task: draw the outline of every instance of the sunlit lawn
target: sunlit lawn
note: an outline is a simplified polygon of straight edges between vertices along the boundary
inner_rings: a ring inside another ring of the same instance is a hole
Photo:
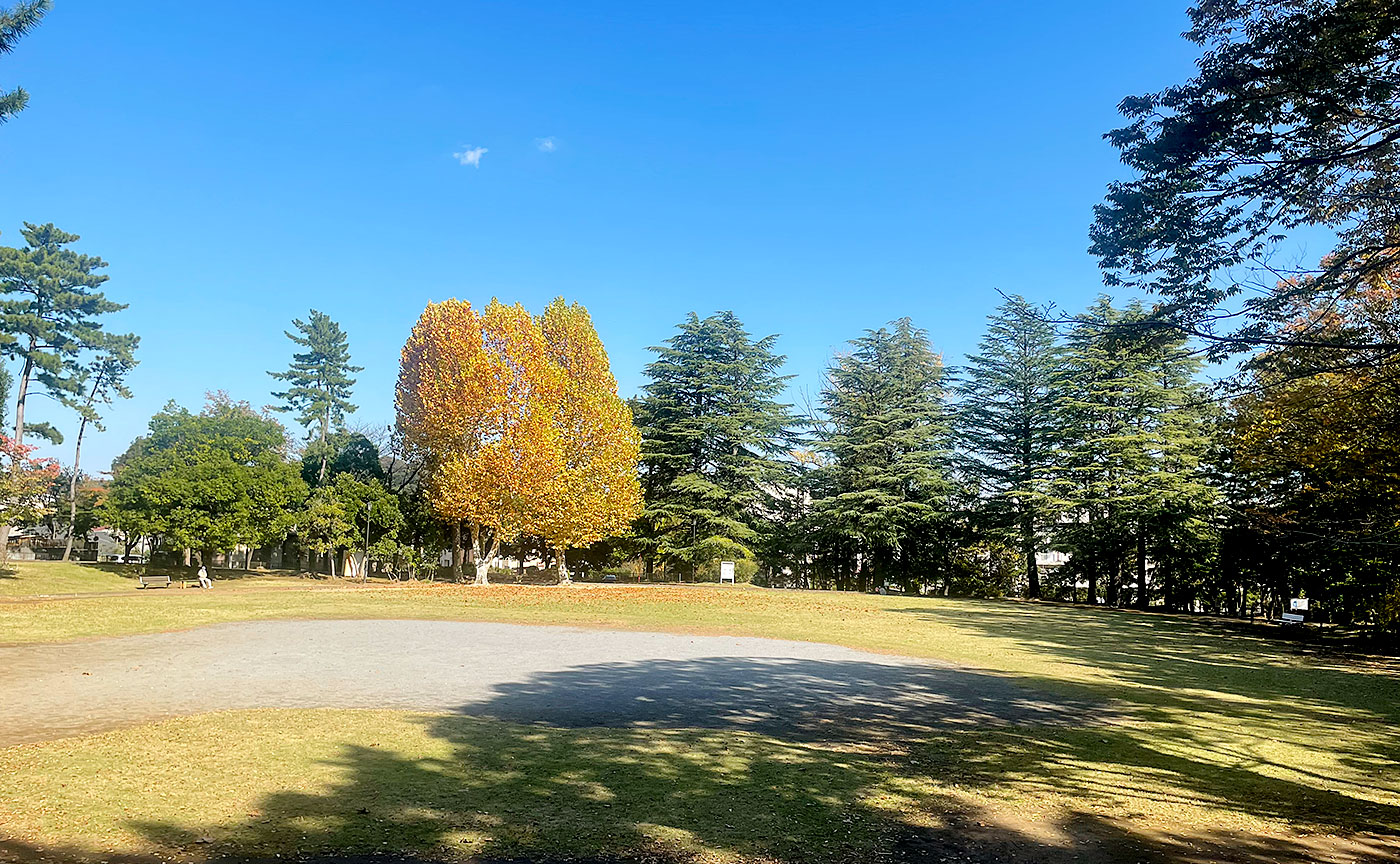
[[[1072,729],[956,727],[925,741],[885,741],[838,747],[746,734],[690,730],[566,730],[514,726],[498,721],[381,712],[277,711],[218,714],[0,752],[0,821],[12,825],[20,853],[45,842],[83,855],[111,847],[199,857],[286,849],[409,850],[433,857],[611,855],[786,861],[867,860],[897,841],[1014,849],[1032,839],[1073,858],[1092,842],[1143,853],[1123,860],[1306,860],[1328,834],[1382,843],[1400,831],[1400,668],[1393,662],[1300,650],[1292,644],[1174,617],[1009,602],[948,600],[738,588],[616,585],[567,588],[406,586],[309,590],[169,591],[76,600],[0,603],[0,642],[9,644],[169,629],[233,620],[298,617],[451,618],[753,635],[820,641],[961,663],[1001,673],[1034,689],[1108,703],[1116,719]]]
[[[99,564],[53,561],[10,561],[0,572],[0,598],[122,592],[140,589],[137,576],[145,570],[143,566],[105,563]],[[216,571],[215,579],[242,588],[256,586],[266,587],[301,582],[293,577],[260,571]]]

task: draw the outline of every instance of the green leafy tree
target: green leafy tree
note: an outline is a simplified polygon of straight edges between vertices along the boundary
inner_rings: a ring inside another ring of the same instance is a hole
[[[343,473],[348,473],[362,480],[384,480],[386,476],[382,463],[378,445],[363,434],[341,430],[328,436],[324,454],[310,448],[303,454],[302,475],[308,484],[315,485],[320,481],[322,466],[322,455],[325,455],[325,476],[328,481]]]
[[[197,415],[171,403],[151,419],[148,434],[137,439],[115,463],[104,512],[109,522],[129,534],[159,536],[166,547],[202,549],[207,562],[215,550],[230,550],[241,544],[258,546],[283,540],[296,525],[296,513],[308,494],[297,467],[287,459],[287,433],[277,421],[254,411],[246,402],[233,402],[222,394],[213,394],[204,410]]]
[[[917,550],[946,510],[951,486],[946,475],[951,442],[949,420],[945,407],[944,367],[940,356],[934,352],[925,333],[905,317],[852,341],[852,350],[836,359],[820,396],[825,421],[820,426],[820,446],[829,456],[825,481],[811,507],[814,520],[854,541],[845,546],[860,557],[859,587],[899,580],[906,588],[919,582]]]
[[[343,424],[345,415],[357,410],[349,400],[355,380],[352,376],[363,368],[351,365],[347,336],[338,324],[328,316],[313,309],[306,320],[294,319],[295,332],[285,333],[291,341],[306,350],[294,353],[288,371],[268,373],[275,379],[289,384],[287,390],[272,395],[283,402],[275,410],[296,413],[297,422],[316,436],[310,451],[319,462],[317,484],[327,480],[327,465],[331,457],[328,441],[332,428]]]
[[[1317,318],[1283,330],[1275,325],[1294,316],[1297,301],[1344,298],[1400,261],[1395,205],[1400,187],[1400,6],[1391,0],[1203,0],[1189,11],[1191,25],[1184,36],[1204,49],[1193,78],[1155,93],[1125,98],[1119,108],[1129,123],[1106,136],[1137,177],[1111,184],[1092,227],[1092,251],[1099,257],[1108,285],[1147,289],[1164,297],[1156,316],[1215,344],[1220,353],[1284,343],[1388,357],[1400,346],[1392,340],[1361,341],[1322,329]],[[1305,275],[1281,255],[1291,231],[1317,225],[1339,235],[1338,253],[1304,279],[1279,277]]]
[[[0,55],[11,53],[20,39],[36,28],[52,5],[51,0],[26,0],[11,7],[0,9]],[[0,124],[24,109],[28,102],[28,93],[21,87],[8,91],[0,91]]]
[[[69,513],[67,540],[62,560],[69,561],[77,531],[79,502],[78,487],[82,477],[81,468],[82,445],[87,428],[91,425],[100,432],[103,428],[102,408],[111,405],[115,398],[130,398],[131,394],[126,385],[126,377],[136,364],[134,353],[137,343],[135,336],[128,339],[114,340],[107,350],[96,357],[84,370],[83,381],[86,395],[78,406],[79,424],[74,453],[74,459],[69,477],[70,483],[68,495]]]
[[[379,544],[379,553],[391,548],[395,534],[405,525],[397,499],[379,480],[362,480],[349,473],[341,473],[313,493],[298,523],[299,535],[310,549],[329,558],[331,577],[338,576],[336,561],[345,551]]]
[[[1018,547],[1028,598],[1040,597],[1040,581],[1036,555],[1058,516],[1050,495],[1063,436],[1061,403],[1064,384],[1064,354],[1053,324],[1020,296],[1010,296],[992,317],[976,354],[969,356],[957,413],[958,436],[966,470],[978,492],[980,515],[992,534]]]
[[[779,457],[786,449],[793,425],[788,406],[777,401],[788,378],[779,374],[785,358],[773,352],[776,336],[752,339],[733,312],[720,312],[703,319],[692,313],[663,345],[652,349],[659,357],[645,368],[649,381],[634,411],[642,437],[642,477],[644,508],[635,533],[649,572],[658,558],[688,569],[693,576],[700,564],[722,557],[752,558],[774,501],[773,486],[790,471]]]

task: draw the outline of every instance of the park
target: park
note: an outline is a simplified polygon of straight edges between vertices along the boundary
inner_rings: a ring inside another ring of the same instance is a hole
[[[0,766],[0,864],[1292,864],[1400,862],[1400,6],[1386,0],[1243,0],[836,4],[451,3],[110,4],[93,0],[0,0]]]

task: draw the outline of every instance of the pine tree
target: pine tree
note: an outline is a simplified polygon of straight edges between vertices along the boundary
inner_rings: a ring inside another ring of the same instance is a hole
[[[1057,514],[1049,497],[1062,436],[1060,403],[1064,381],[1064,356],[1052,324],[1020,296],[1011,296],[990,316],[988,328],[975,355],[970,355],[957,413],[957,430],[965,468],[976,487],[981,505],[981,516],[993,533],[1013,539],[1022,556],[1028,598],[1040,597],[1040,581],[1036,555]]]
[[[19,40],[37,26],[52,6],[51,0],[26,0],[8,9],[0,8],[0,55],[7,54],[12,51]],[[4,122],[25,108],[28,101],[28,94],[22,87],[6,92],[0,92],[0,124]]]
[[[287,331],[286,335],[295,344],[308,350],[295,353],[287,372],[268,372],[274,379],[289,383],[288,390],[272,394],[284,403],[274,410],[297,413],[297,422],[317,436],[316,445],[320,463],[318,483],[325,483],[328,457],[327,440],[332,427],[343,424],[345,415],[354,412],[357,407],[348,401],[356,380],[350,376],[363,368],[350,365],[348,338],[336,321],[312,308],[307,321],[294,318],[293,325],[300,335]]]
[[[793,421],[788,406],[777,401],[789,377],[778,374],[786,358],[773,352],[776,336],[752,339],[733,312],[720,312],[703,319],[691,313],[671,339],[652,349],[659,357],[645,368],[650,379],[636,408],[637,423],[642,433],[642,484],[645,503],[637,534],[649,569],[658,558],[687,567],[693,576],[700,564],[724,557],[753,557],[768,513],[774,512],[774,491],[789,470],[779,458],[792,436]]]
[[[907,587],[912,583],[916,543],[945,508],[949,486],[945,470],[950,445],[948,420],[944,405],[944,371],[941,359],[932,349],[925,333],[905,317],[852,341],[852,350],[835,361],[820,397],[825,421],[819,438],[830,460],[821,497],[813,503],[813,517],[853,540],[862,560],[858,582],[863,590],[871,577],[884,584],[894,575]]]
[[[81,254],[68,247],[81,238],[50,225],[25,224],[22,233],[27,245],[20,249],[0,246],[0,356],[19,361],[20,371],[15,383],[14,445],[22,448],[27,431],[61,444],[62,437],[49,423],[26,423],[26,405],[33,386],[62,405],[78,408],[82,397],[83,355],[134,343],[135,336],[107,333],[101,318],[127,307],[109,300],[99,289],[109,278],[97,272],[107,264],[98,257]],[[0,546],[8,541],[9,523],[0,525]]]
[[[1095,602],[1099,577],[1105,579],[1107,604],[1119,605],[1124,565],[1130,558],[1136,560],[1135,601],[1143,609],[1151,601],[1146,569],[1152,552],[1158,566],[1171,566],[1170,544],[1155,541],[1153,534],[1167,534],[1171,522],[1200,511],[1214,496],[1201,465],[1209,445],[1207,399],[1195,378],[1200,366],[1180,332],[1154,325],[1138,302],[1118,310],[1103,296],[1079,320],[1070,338],[1065,406],[1066,427],[1071,436],[1061,460],[1063,470],[1057,483],[1061,506],[1076,517],[1060,527],[1063,545],[1073,553],[1075,569],[1089,580],[1089,602]]]
[[[115,398],[130,398],[132,394],[126,384],[126,378],[136,364],[134,353],[139,341],[134,337],[114,344],[94,359],[84,371],[84,387],[86,395],[78,410],[80,420],[74,450],[74,461],[71,467],[69,490],[69,516],[67,538],[62,560],[68,561],[73,547],[78,516],[78,488],[82,476],[81,467],[82,445],[88,425],[99,431],[104,431],[101,407],[110,405]]]

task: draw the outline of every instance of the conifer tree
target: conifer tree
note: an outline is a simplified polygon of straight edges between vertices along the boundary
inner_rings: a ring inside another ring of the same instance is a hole
[[[84,354],[118,349],[124,345],[134,345],[135,336],[107,333],[102,318],[127,307],[107,299],[99,289],[109,278],[99,272],[107,263],[98,257],[78,253],[69,247],[81,238],[50,225],[25,224],[22,233],[27,245],[22,248],[0,247],[0,353],[2,357],[19,361],[19,374],[15,381],[14,445],[22,448],[27,431],[61,444],[62,437],[49,423],[27,423],[26,406],[32,388],[65,406],[78,408],[82,395],[83,359]],[[8,542],[9,523],[0,525],[0,546]]]
[[[293,324],[298,333],[285,332],[289,340],[307,350],[295,353],[287,372],[268,372],[275,379],[290,384],[286,391],[274,393],[273,397],[283,402],[275,410],[296,413],[297,422],[317,436],[315,446],[320,465],[317,482],[324,483],[329,455],[327,440],[333,426],[343,425],[345,415],[354,412],[357,407],[348,401],[356,380],[351,376],[363,368],[350,365],[347,334],[327,315],[312,309],[307,320],[294,319]]]
[[[1201,464],[1210,441],[1207,433],[1208,403],[1195,376],[1200,366],[1179,331],[1154,325],[1138,302],[1116,310],[1107,297],[1102,297],[1079,319],[1069,342],[1065,415],[1070,438],[1061,459],[1062,471],[1057,484],[1061,505],[1076,516],[1061,527],[1062,544],[1074,555],[1074,569],[1089,580],[1089,602],[1096,602],[1098,581],[1103,577],[1107,604],[1119,605],[1125,562],[1136,560],[1135,602],[1144,609],[1151,600],[1146,572],[1150,552],[1157,566],[1170,566],[1171,548],[1150,536],[1171,519],[1198,512],[1214,498]]]
[[[945,469],[950,445],[948,420],[944,406],[944,369],[925,332],[914,327],[909,318],[903,318],[852,341],[852,351],[835,360],[820,398],[825,420],[820,437],[830,461],[821,498],[813,503],[813,517],[853,540],[861,555],[860,588],[865,589],[872,576],[882,584],[895,575],[907,586],[911,584],[914,544],[944,508],[949,487]]]
[[[752,557],[764,527],[765,514],[773,511],[775,483],[789,470],[779,457],[791,439],[794,422],[787,405],[777,401],[789,377],[778,374],[786,357],[774,353],[775,335],[753,340],[734,313],[725,311],[701,319],[692,312],[671,339],[652,349],[659,357],[644,370],[650,380],[636,409],[637,423],[642,433],[642,479],[644,506],[637,533],[649,569],[658,558],[686,567],[693,576],[699,565],[723,557]]]
[[[78,407],[79,423],[70,475],[69,498],[69,520],[66,544],[62,560],[68,561],[73,548],[78,515],[78,489],[82,476],[81,467],[82,446],[87,427],[91,426],[100,431],[104,430],[101,409],[117,398],[131,398],[131,393],[126,384],[126,377],[137,363],[133,355],[139,340],[132,338],[115,343],[92,361],[84,371],[85,398]]]
[[[1040,597],[1040,581],[1036,555],[1056,515],[1050,497],[1058,451],[1063,439],[1060,405],[1064,382],[1064,356],[1052,324],[1020,296],[1011,296],[992,315],[977,354],[969,356],[957,413],[957,429],[964,465],[981,499],[981,515],[992,532],[1014,539],[1023,559],[1027,598]]]
[[[12,51],[19,40],[37,26],[52,6],[51,0],[25,0],[9,8],[0,8],[0,55],[7,54]],[[0,91],[0,124],[24,109],[28,102],[28,93],[21,87],[6,92]]]

